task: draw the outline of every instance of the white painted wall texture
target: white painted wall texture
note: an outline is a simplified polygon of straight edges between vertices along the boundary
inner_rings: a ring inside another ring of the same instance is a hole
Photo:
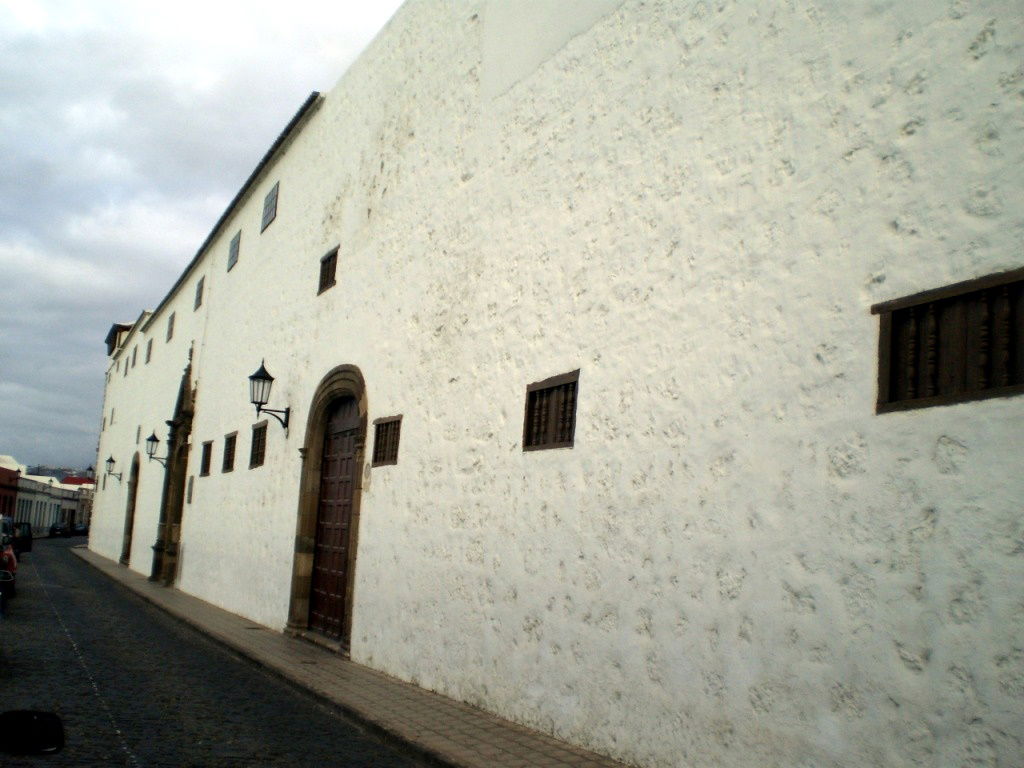
[[[547,25],[532,51],[523,18],[488,3],[411,0],[349,71],[229,219],[178,293],[152,320],[153,363],[110,378],[100,462],[111,452],[124,469],[138,450],[143,463],[131,566],[148,573],[163,471],[133,442],[167,420],[193,339],[198,397],[189,475],[197,475],[201,441],[215,440],[212,475],[197,480],[182,522],[181,589],[277,629],[287,618],[302,444],[310,400],[321,377],[338,364],[357,365],[366,379],[370,418],[404,414],[398,465],[365,471],[351,646],[353,659],[629,762],[653,766],[1018,766],[1024,750],[1024,481],[1020,472],[1024,403],[1020,396],[876,416],[877,322],[872,303],[1024,265],[1024,29],[1016,2],[731,3],[618,1],[578,5],[533,2],[522,6]],[[522,453],[522,413],[527,383],[581,368],[574,449]],[[263,358],[276,381],[271,407],[293,407],[290,433],[270,421],[265,466],[247,469],[252,413],[245,380]],[[91,548],[117,558],[124,523],[125,485],[109,481],[96,495]],[[319,258],[339,245],[338,285],[317,297]],[[263,195],[280,179],[278,220],[259,234]],[[235,471],[220,473],[224,434],[239,431]],[[241,258],[226,272],[228,241],[241,229]],[[192,312],[194,283],[206,275],[206,301]],[[175,339],[163,342],[168,312],[176,312]]]

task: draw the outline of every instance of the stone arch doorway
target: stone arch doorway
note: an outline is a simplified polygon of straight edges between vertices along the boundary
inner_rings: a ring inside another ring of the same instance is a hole
[[[150,580],[160,582],[167,586],[173,585],[177,577],[179,553],[180,529],[185,497],[186,477],[189,453],[189,441],[194,413],[196,392],[191,383],[191,351],[188,364],[184,370],[172,419],[166,422],[169,428],[167,442],[168,455],[165,470],[156,543],[152,547],[154,552]]]
[[[121,564],[128,565],[130,560],[137,496],[140,464],[138,452],[133,457],[130,471],[127,492],[127,498],[122,551],[119,561]]]
[[[354,579],[357,551],[359,515],[367,426],[367,407],[364,380],[358,368],[349,364],[332,369],[318,385],[310,406],[302,452],[303,458],[288,626],[293,632],[311,632],[316,639],[323,638],[347,655],[350,646]]]

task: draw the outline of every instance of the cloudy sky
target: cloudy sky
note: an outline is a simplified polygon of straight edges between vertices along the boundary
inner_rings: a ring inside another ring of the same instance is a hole
[[[399,6],[402,0],[290,0],[286,2],[196,0],[0,0],[0,451],[26,464],[40,463],[83,467],[94,462],[106,361],[104,338],[112,322],[132,322],[142,309],[156,306],[271,143],[312,90],[327,91]]]

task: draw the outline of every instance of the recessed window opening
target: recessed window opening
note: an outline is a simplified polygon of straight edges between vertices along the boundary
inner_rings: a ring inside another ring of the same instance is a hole
[[[568,373],[531,384],[527,388],[524,422],[523,451],[572,447],[574,443],[575,418],[579,369]]]
[[[239,230],[232,239],[229,246],[229,252],[227,264],[227,271],[231,271],[237,262],[239,257],[241,229]]]
[[[152,357],[153,339],[148,339],[146,347],[145,360],[145,364],[149,363]]]
[[[372,461],[372,466],[381,466],[397,464],[402,415],[398,415],[374,420],[375,432],[374,447]]]
[[[222,466],[222,472],[231,472],[233,469],[235,456],[235,452],[237,432],[225,436]]]
[[[194,311],[201,307],[203,300],[203,296],[205,280],[205,276],[202,276],[196,284],[194,304]]]
[[[208,476],[210,473],[210,469],[212,458],[212,441],[207,441],[202,443],[202,447],[200,471],[200,476]]]
[[[172,339],[174,331],[175,313],[172,312],[168,319],[166,335],[166,341],[168,342]]]
[[[949,404],[978,399],[1024,393],[1024,268],[953,285],[875,305],[871,312],[880,315],[879,356],[877,412],[883,412]]]
[[[320,265],[319,283],[318,294],[322,293],[336,284],[336,269],[338,248],[334,248],[321,258]]]
[[[267,194],[265,198],[261,226],[261,233],[268,227],[276,217],[278,198],[279,182],[276,182]]]
[[[252,431],[252,437],[249,468],[253,468],[258,467],[263,465],[265,457],[267,421],[265,421],[253,426]]]

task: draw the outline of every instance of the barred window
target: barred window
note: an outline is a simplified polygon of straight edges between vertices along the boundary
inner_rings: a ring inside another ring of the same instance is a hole
[[[230,271],[238,261],[240,248],[240,242],[241,230],[239,230],[232,239],[229,246],[229,252],[227,264],[227,271]]]
[[[229,472],[233,471],[235,455],[237,432],[225,436],[224,443],[224,448],[222,464],[222,472]]]
[[[398,415],[375,420],[375,434],[372,466],[393,465],[397,463],[402,415]]]
[[[321,258],[320,265],[319,283],[318,294],[323,292],[336,284],[336,269],[338,248],[335,248]]]
[[[265,198],[261,226],[261,233],[269,226],[276,217],[278,197],[279,182],[275,182],[275,184],[267,194]]]
[[[212,441],[202,442],[202,449],[200,471],[200,476],[207,476],[210,474],[210,470],[212,455]]]
[[[880,316],[877,412],[883,412],[948,404],[991,397],[1015,395],[1024,392],[1024,269],[1017,269],[874,305],[871,311]]]
[[[252,427],[252,437],[249,468],[254,468],[263,465],[265,456],[267,422],[262,422]]]
[[[523,439],[523,451],[570,447],[574,445],[575,417],[579,374],[578,370],[531,384],[527,387]]]

